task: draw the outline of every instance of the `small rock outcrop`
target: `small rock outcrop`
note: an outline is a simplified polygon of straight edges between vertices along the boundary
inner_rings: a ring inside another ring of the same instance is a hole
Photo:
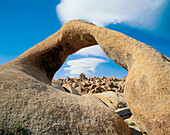
[[[127,106],[127,105],[124,99],[124,95],[120,93],[116,93],[111,91],[107,92],[105,92],[93,94],[94,95],[101,99],[102,101],[103,96],[105,100],[106,99],[109,103],[114,104],[114,105],[116,109],[119,108],[123,108]],[[106,102],[105,102],[106,104],[108,103]]]
[[[62,86],[65,90],[66,92],[71,93],[76,95],[80,95],[78,91],[71,85],[67,83],[67,84],[62,85]]]
[[[81,73],[78,78],[78,80],[82,80],[86,79],[85,74],[83,73]]]

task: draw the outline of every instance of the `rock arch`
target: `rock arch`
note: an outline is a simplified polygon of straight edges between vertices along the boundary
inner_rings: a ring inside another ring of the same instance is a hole
[[[26,121],[25,125],[29,127],[35,133],[74,133],[72,134],[82,133],[86,134],[93,133],[97,134],[99,133],[123,135],[124,134],[131,134],[130,130],[119,116],[108,109],[99,103],[95,104],[80,97],[58,91],[51,86],[50,83],[55,73],[61,66],[69,55],[77,51],[82,48],[98,44],[109,57],[118,65],[128,70],[128,75],[126,81],[125,98],[141,129],[142,129],[150,134],[165,134],[169,132],[168,128],[170,109],[168,104],[169,94],[168,96],[169,88],[168,82],[170,82],[169,77],[170,70],[169,58],[168,58],[149,46],[146,45],[121,33],[94,25],[88,22],[77,20],[72,20],[63,25],[63,27],[57,32],[40,43],[30,49],[12,61],[6,64],[0,66],[0,99],[1,104],[0,109],[1,113],[0,118],[8,117],[6,124],[8,124],[17,118],[21,122]],[[41,127],[39,123],[45,123]],[[36,115],[32,115],[32,114],[35,110]],[[38,122],[34,119],[41,119]],[[42,127],[48,127],[43,129]]]

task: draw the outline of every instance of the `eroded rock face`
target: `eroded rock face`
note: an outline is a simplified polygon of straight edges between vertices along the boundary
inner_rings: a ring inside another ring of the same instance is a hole
[[[170,59],[149,46],[136,40],[126,36],[126,35],[103,28],[101,28],[100,35],[97,30],[94,35],[95,39],[103,50],[115,63],[128,70],[128,74],[126,78],[124,94],[126,101],[135,118],[138,125],[141,129],[149,134],[154,135],[161,135],[159,134],[168,135],[169,133],[169,127],[168,127],[170,119],[170,107],[169,103],[170,95],[169,97],[170,89],[170,84],[169,86],[170,78]]]
[[[97,27],[87,22],[79,21],[70,21],[63,26],[59,31],[42,42],[30,49],[14,60],[10,62],[0,66],[0,126],[6,127],[10,127],[10,125],[21,123],[24,128],[30,133],[35,134],[104,134],[127,135],[131,135],[131,131],[120,116],[107,107],[101,102],[95,102],[86,98],[72,94],[67,93],[57,89],[60,86],[52,86],[51,81],[55,73],[61,66],[69,55],[84,47],[97,44],[96,40],[94,38],[90,33],[90,31]]]
[[[60,83],[52,81],[54,82],[51,83],[52,85],[53,86],[57,89],[62,90],[60,91],[66,92],[66,91],[62,86]]]
[[[131,134],[130,130],[120,117],[116,114],[112,113],[107,107],[103,108],[103,105],[97,104],[79,96],[64,93],[52,87],[50,83],[55,72],[61,67],[68,55],[73,53],[84,47],[99,44],[103,50],[115,63],[128,70],[128,74],[126,78],[125,91],[125,98],[129,107],[137,122],[138,126],[149,134],[154,135],[164,135],[170,133],[168,128],[170,117],[169,94],[170,84],[169,86],[170,79],[169,75],[170,71],[170,59],[158,52],[154,49],[121,33],[101,27],[98,27],[90,23],[82,21],[70,21],[63,26],[59,31],[42,42],[25,52],[21,56],[9,63],[5,64],[0,67],[0,111],[2,112],[0,115],[0,120],[8,124],[16,120],[21,121],[34,132],[41,133],[57,133],[62,134],[67,133],[71,134],[85,133],[83,134],[95,133],[125,135]]]
[[[66,92],[71,93],[76,95],[80,95],[78,91],[71,85],[68,83],[61,86],[65,89]]]

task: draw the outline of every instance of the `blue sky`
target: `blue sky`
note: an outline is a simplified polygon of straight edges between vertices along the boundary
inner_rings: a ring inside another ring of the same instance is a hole
[[[52,34],[59,30],[63,23],[71,19],[81,19],[93,22],[97,25],[121,32],[127,35],[151,46],[170,58],[170,26],[169,28],[170,20],[170,0],[97,0],[50,0],[0,0],[0,65],[9,61],[15,58],[31,47],[42,41]],[[65,78],[68,76],[77,77],[79,73],[84,72],[88,76],[113,76],[117,78],[121,78],[127,74],[127,71],[118,66],[103,53],[98,45],[81,50],[75,54],[71,55],[56,74],[54,78]]]

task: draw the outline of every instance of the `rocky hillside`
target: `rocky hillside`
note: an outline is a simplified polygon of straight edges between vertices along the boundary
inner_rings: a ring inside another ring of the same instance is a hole
[[[59,79],[55,81],[54,79],[53,82],[53,83],[57,82],[61,84],[62,86],[66,84],[69,84],[73,86],[80,94],[95,93],[99,93],[103,92],[110,91],[116,92],[123,93],[125,85],[125,77],[121,79],[117,79],[112,76],[113,77],[106,77],[102,76],[101,78],[99,77],[89,77],[87,78],[84,73],[81,73],[78,78],[72,78],[68,77],[65,79]]]
[[[52,81],[52,85],[56,88],[62,91],[70,93],[77,95],[82,96],[95,102],[99,102],[97,101],[104,103],[105,105],[113,110],[115,110],[119,108],[123,108],[128,106],[127,105],[125,101],[123,91],[124,91],[125,83],[125,77],[121,79],[117,79],[112,76],[113,77],[106,77],[102,76],[101,78],[99,77],[89,77],[87,78],[84,73],[81,73],[78,78],[72,78],[68,77],[65,79],[59,79],[55,81],[55,80]]]

